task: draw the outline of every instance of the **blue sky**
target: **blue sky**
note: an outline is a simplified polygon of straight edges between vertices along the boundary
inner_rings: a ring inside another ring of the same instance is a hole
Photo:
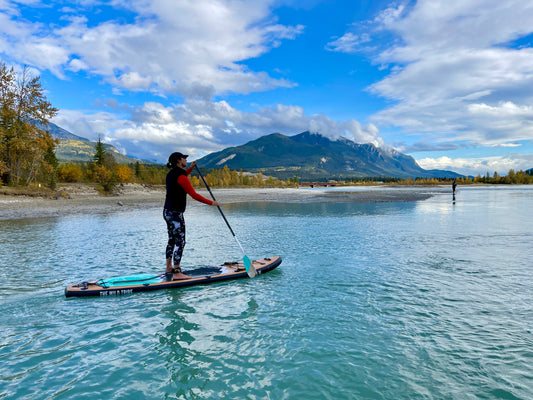
[[[253,0],[158,0],[74,1],[0,0],[0,61],[19,69],[26,65],[39,75],[51,103],[61,111],[52,121],[78,135],[94,140],[99,136],[128,155],[164,163],[172,151],[188,152],[192,159],[275,132],[292,135],[308,130],[333,138],[343,136],[361,143],[373,143],[385,149],[394,148],[414,157],[422,167],[445,169],[472,175],[531,168],[533,163],[533,8],[531,0],[443,0],[417,1]]]

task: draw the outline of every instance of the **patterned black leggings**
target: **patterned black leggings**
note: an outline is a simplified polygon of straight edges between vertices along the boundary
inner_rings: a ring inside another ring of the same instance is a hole
[[[163,212],[163,216],[167,224],[168,232],[168,243],[166,249],[166,258],[169,259],[173,258],[173,265],[179,266],[181,261],[182,256],[186,241],[185,238],[185,223],[183,213],[176,211],[164,209]]]

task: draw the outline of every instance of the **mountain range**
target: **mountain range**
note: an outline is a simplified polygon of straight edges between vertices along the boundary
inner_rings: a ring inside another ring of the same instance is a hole
[[[307,131],[293,136],[288,136],[278,133],[269,134],[240,146],[232,147],[208,155],[198,160],[200,166],[206,169],[227,167],[231,169],[263,174],[285,180],[296,176],[301,180],[328,180],[335,179],[392,177],[401,178],[453,178],[462,176],[454,172],[439,170],[423,170],[412,157],[394,150],[386,151],[371,144],[359,144],[345,138],[332,140],[320,134]],[[53,137],[59,139],[59,144],[56,149],[56,156],[60,162],[87,162],[93,160],[96,143],[72,133],[50,122],[47,129]],[[104,144],[105,150],[113,154],[117,163],[126,164],[138,162],[145,163],[149,162],[123,155],[112,145]]]
[[[386,151],[371,144],[359,144],[345,138],[333,140],[319,134],[307,131],[293,136],[288,136],[278,133],[264,136],[240,146],[227,148],[221,151],[210,154],[198,160],[198,164],[205,168],[223,168],[226,164],[229,169],[242,169],[246,171],[272,176],[282,179],[297,177],[303,180],[324,180],[333,179],[390,177],[405,178],[453,178],[462,176],[454,172],[441,170],[423,170],[412,157],[394,150]]]

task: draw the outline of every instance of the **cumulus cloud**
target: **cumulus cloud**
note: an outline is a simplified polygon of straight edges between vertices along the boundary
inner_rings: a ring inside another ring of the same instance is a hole
[[[406,6],[400,5],[386,9],[373,20],[363,25],[353,25],[344,37],[347,42],[361,34],[356,30],[364,30],[372,39],[381,38],[387,33],[395,36],[396,40],[365,42],[365,46],[345,46],[345,52],[375,50],[370,55],[375,62],[390,68],[390,74],[368,88],[371,93],[393,101],[393,105],[375,114],[371,120],[381,126],[398,125],[404,132],[423,137],[422,141],[468,141],[474,146],[488,146],[533,138],[533,125],[530,113],[533,96],[529,88],[533,86],[533,49],[509,44],[532,33],[533,5],[529,0],[513,0],[502,2],[498,0],[453,2],[444,1],[422,1]]]
[[[494,172],[498,172],[500,175],[505,174],[511,169],[518,170],[528,170],[533,164],[533,155],[521,154],[508,154],[504,156],[500,156],[473,158],[451,158],[446,156],[435,158],[429,158],[417,159],[418,164],[425,169],[435,169],[452,170],[461,174],[468,175],[486,175],[488,172],[491,176]]]
[[[92,2],[81,3],[78,8],[62,7],[56,10],[58,15],[56,23],[48,25],[30,22],[19,18],[16,8],[6,6],[0,16],[2,31],[0,35],[0,51],[12,58],[41,69],[47,69],[63,79],[67,71],[81,71],[102,76],[105,80],[118,88],[179,94],[185,97],[209,98],[215,94],[231,92],[244,94],[279,87],[290,87],[294,84],[286,80],[272,78],[266,72],[249,70],[242,62],[260,55],[279,45],[281,41],[293,39],[303,31],[303,26],[287,26],[278,24],[270,18],[270,1],[266,0],[250,2],[242,0],[209,0],[193,2],[176,2],[172,0],[157,0],[151,1],[134,0],[127,2],[115,2],[111,5],[120,13],[133,13],[133,18],[110,20],[103,19],[96,23],[85,15],[83,6],[92,7]]]
[[[306,131],[317,132],[334,139],[344,137],[361,143],[373,143],[378,146],[385,146],[374,124],[362,126],[357,120],[335,121],[323,114],[307,115],[301,107],[295,106],[278,105],[274,107],[263,107],[254,112],[243,112],[234,108],[224,101],[213,102],[195,99],[191,99],[184,103],[169,107],[157,102],[148,102],[136,107],[120,106],[114,102],[108,103],[124,112],[120,115],[110,112],[92,113],[61,111],[53,122],[81,136],[94,140],[99,136],[106,142],[114,145],[129,155],[138,157],[149,154],[148,158],[153,161],[164,162],[169,152],[178,150],[190,154],[194,160],[210,152],[220,150],[231,145],[240,145],[245,141],[276,132],[292,135]]]
[[[68,110],[62,109],[52,120],[52,122],[77,135],[95,142],[100,136],[105,142],[109,131],[124,124],[124,122],[113,112],[95,112],[88,110]]]

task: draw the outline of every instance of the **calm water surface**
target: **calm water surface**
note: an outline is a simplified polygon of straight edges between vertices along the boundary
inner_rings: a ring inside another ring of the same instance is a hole
[[[0,399],[518,399],[533,399],[533,187],[506,187],[461,188],[453,205],[449,193],[440,193],[428,200],[410,203],[244,203],[223,205],[226,214],[250,258],[281,254],[284,261],[278,269],[255,279],[109,298],[64,298],[63,289],[68,284],[90,279],[142,272],[160,272],[164,266],[165,226],[159,209],[127,210],[106,214],[0,221]],[[190,204],[186,215],[188,234],[183,267],[240,259],[240,253],[216,209]]]

